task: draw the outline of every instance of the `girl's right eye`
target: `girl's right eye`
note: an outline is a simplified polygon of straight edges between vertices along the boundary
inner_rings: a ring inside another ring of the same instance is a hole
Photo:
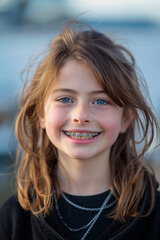
[[[73,102],[70,98],[64,97],[56,100],[63,103],[69,103]]]

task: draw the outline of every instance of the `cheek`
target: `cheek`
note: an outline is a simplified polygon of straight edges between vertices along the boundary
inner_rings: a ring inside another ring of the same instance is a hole
[[[59,136],[59,132],[61,128],[62,128],[65,123],[65,117],[66,113],[63,111],[58,111],[54,110],[54,114],[53,112],[50,112],[50,113],[46,115],[46,130],[49,137],[50,138],[57,137]]]
[[[102,122],[101,121],[101,125],[105,132],[107,136],[107,139],[108,137],[111,141],[115,141],[117,138],[120,132],[121,128],[121,120],[120,122],[118,117],[110,117],[112,116],[104,118]]]

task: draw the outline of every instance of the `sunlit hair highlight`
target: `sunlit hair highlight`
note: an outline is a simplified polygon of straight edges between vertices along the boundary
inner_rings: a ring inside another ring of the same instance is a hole
[[[143,165],[144,155],[147,151],[155,139],[156,135],[159,136],[159,127],[156,118],[153,113],[142,93],[141,88],[142,83],[139,74],[137,74],[134,58],[130,52],[122,46],[113,42],[110,38],[90,28],[84,31],[78,30],[78,22],[73,21],[67,23],[63,31],[51,42],[49,52],[38,66],[32,79],[25,84],[19,106],[20,109],[17,118],[15,131],[19,144],[19,150],[17,156],[17,162],[20,158],[17,177],[18,189],[18,198],[21,205],[24,209],[32,211],[36,215],[43,212],[46,216],[51,211],[54,203],[53,198],[53,187],[55,187],[59,196],[60,190],[56,174],[57,164],[57,151],[48,138],[45,129],[41,129],[38,116],[42,114],[45,101],[49,94],[56,79],[57,74],[68,59],[74,59],[89,67],[95,75],[97,80],[106,92],[116,104],[124,109],[124,119],[128,117],[131,110],[134,114],[134,118],[125,133],[120,134],[118,138],[112,147],[110,155],[111,178],[111,191],[118,201],[116,207],[112,213],[112,218],[124,221],[139,214],[139,205],[143,198],[148,182],[150,187],[151,195],[151,201],[147,214],[149,214],[153,208],[154,202],[154,181],[147,169]],[[136,128],[140,133],[139,138],[136,137]],[[141,149],[136,148],[140,145]]]

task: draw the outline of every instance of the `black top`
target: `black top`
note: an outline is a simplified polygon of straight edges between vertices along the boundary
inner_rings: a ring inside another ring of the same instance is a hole
[[[78,231],[74,232],[69,230],[64,224],[63,222],[66,222],[69,227],[76,228],[76,229],[88,224],[98,211],[86,211],[78,209],[71,205],[66,202],[62,196],[59,198],[58,203],[60,213],[63,218],[63,221],[60,218],[57,212],[56,208],[54,208],[53,212],[50,216],[46,218],[46,222],[53,228],[62,236],[67,240],[74,239],[72,240],[81,239],[82,237],[85,233],[87,229],[88,228]],[[83,207],[92,208],[100,208],[106,198],[110,192],[111,191],[108,191],[103,193],[91,196],[76,196],[68,194],[65,193],[68,199],[77,204]],[[112,207],[109,208],[104,210],[87,236],[88,240],[98,239],[99,235],[112,223],[112,219],[111,218],[107,218],[107,214],[110,212]],[[109,204],[116,200],[112,197],[109,201]]]
[[[63,225],[63,230],[59,229],[59,225],[54,218],[54,209],[50,216],[45,219],[42,215],[36,218],[30,211],[25,211],[20,205],[16,197],[12,196],[0,209],[0,240],[54,240],[75,239],[80,240],[79,236],[75,238],[65,236],[65,230]],[[131,219],[126,223],[122,223],[119,221],[107,222],[111,220],[107,219],[102,228],[102,233],[97,233],[96,229],[94,233],[99,235],[98,237],[93,236],[92,240],[131,240],[160,240],[160,194],[157,190],[155,193],[155,199],[156,199],[154,208],[150,216],[146,217],[138,217]],[[148,186],[141,206],[141,213],[144,213],[148,207],[148,203],[150,202],[150,190]],[[85,240],[89,239],[89,234],[87,239]],[[97,228],[98,221],[96,226]],[[104,217],[102,221],[103,223]],[[70,223],[73,224],[74,222]]]

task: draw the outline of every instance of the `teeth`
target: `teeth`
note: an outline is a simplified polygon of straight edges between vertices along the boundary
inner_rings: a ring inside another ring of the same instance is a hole
[[[90,139],[98,135],[100,133],[88,133],[84,132],[84,133],[75,132],[71,132],[65,131],[65,134],[69,136],[70,137],[74,138],[75,139]]]

